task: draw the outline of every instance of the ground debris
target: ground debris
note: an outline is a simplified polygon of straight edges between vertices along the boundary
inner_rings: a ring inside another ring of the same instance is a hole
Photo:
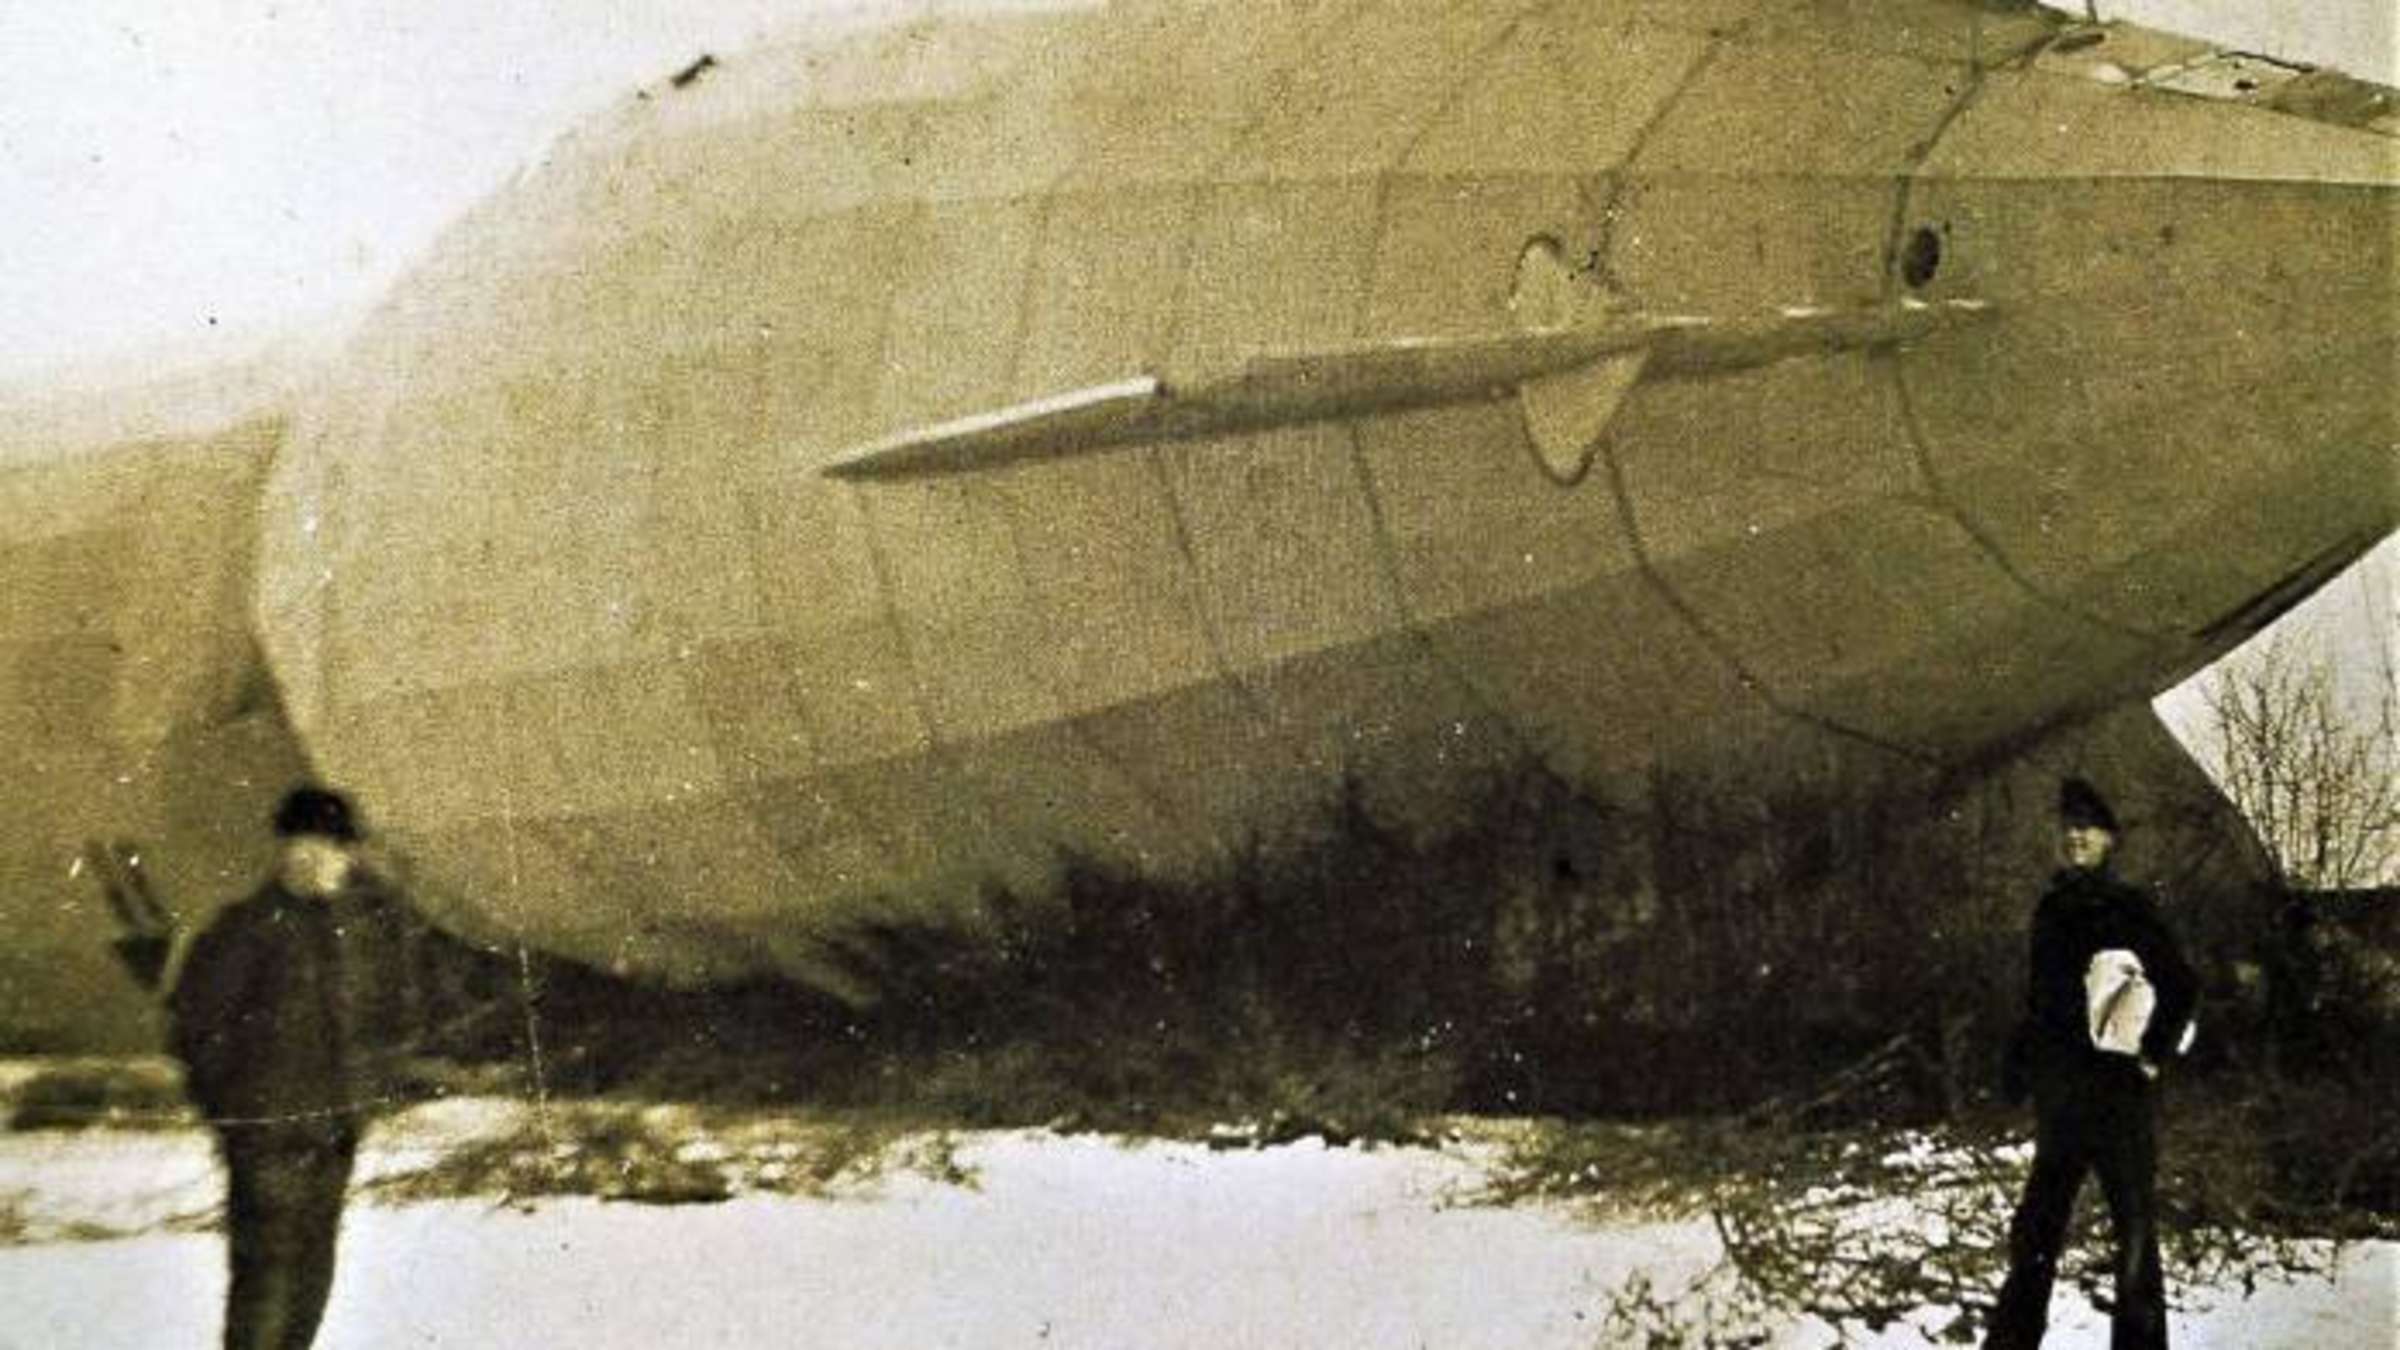
[[[489,1196],[520,1207],[536,1199],[565,1195],[657,1205],[716,1203],[749,1193],[816,1196],[867,1187],[890,1176],[909,1175],[945,1185],[972,1187],[976,1174],[958,1160],[955,1135],[866,1116],[810,1116],[786,1110],[709,1107],[597,1099],[546,1104],[489,1103],[492,1124],[448,1138],[439,1149],[396,1147],[363,1187],[370,1199],[387,1203]]]
[[[1722,1259],[1679,1285],[1638,1279],[1615,1292],[1603,1318],[1607,1344],[1740,1346],[1798,1318],[1823,1324],[1838,1336],[1906,1325],[1936,1344],[1976,1337],[2007,1269],[2007,1227],[2032,1156],[2016,1118],[1991,1115],[1933,1128],[1795,1131],[1754,1113],[1736,1119],[1639,1125],[1547,1121],[1510,1140],[1481,1199],[1504,1204],[1536,1199],[1568,1204],[1598,1222],[1705,1216],[1718,1234]],[[2253,1135],[2228,1126],[2230,1107],[2210,1104],[2171,1126],[2159,1183],[2172,1297],[2188,1303],[2196,1290],[2253,1294],[2266,1283],[2329,1275],[2347,1239],[2400,1236],[2400,1223],[2347,1211],[2338,1214],[2277,1206],[2271,1173],[2251,1160]],[[2106,1219],[2094,1185],[2086,1188],[2062,1281],[2099,1307],[2111,1294]]]

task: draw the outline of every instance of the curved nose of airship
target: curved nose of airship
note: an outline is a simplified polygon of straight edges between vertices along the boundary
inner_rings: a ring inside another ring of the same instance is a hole
[[[1901,234],[1904,281],[1928,298],[1958,295],[1989,300],[2002,318],[1981,332],[1928,342],[1903,358],[1910,416],[1930,478],[2027,584],[2061,607],[2123,629],[2216,651],[2247,635],[2394,527],[2400,502],[2400,101],[2374,85],[2217,56],[2143,62],[2123,35],[1991,77],[1945,129],[1910,192]]]

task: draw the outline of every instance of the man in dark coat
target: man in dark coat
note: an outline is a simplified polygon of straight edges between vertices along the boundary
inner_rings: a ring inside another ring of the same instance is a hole
[[[2104,798],[2081,778],[2063,782],[2059,805],[2064,861],[2040,900],[2032,925],[2027,1016],[2010,1043],[2002,1090],[2011,1102],[2033,1097],[2037,1119],[2034,1163],[2010,1231],[2011,1268],[1994,1312],[1986,1350],[2032,1350],[2043,1338],[2056,1270],[2077,1193],[2087,1172],[2096,1174],[2109,1209],[2116,1251],[2112,1350],[2163,1350],[2167,1343],[2163,1276],[2156,1220],[2156,1081],[2160,1066],[2186,1048],[2198,982],[2147,892],[2119,880],[2109,867],[2119,827]],[[2152,1002],[2138,1033],[2113,1014],[2128,998]],[[2139,978],[2128,985],[2119,974],[2138,961]]]
[[[369,1115],[390,1097],[385,1084],[404,1017],[400,907],[360,861],[360,828],[345,797],[323,788],[303,785],[286,795],[272,819],[281,848],[274,874],[248,897],[227,907],[198,934],[178,963],[160,959],[165,941],[145,923],[119,949],[138,977],[166,986],[172,1050],[184,1062],[188,1091],[215,1131],[228,1179],[225,1213],[231,1263],[223,1341],[226,1350],[304,1350],[312,1343],[330,1291],[341,1208],[360,1136]],[[134,874],[140,900],[118,911],[164,916]],[[113,899],[124,873],[110,880]]]

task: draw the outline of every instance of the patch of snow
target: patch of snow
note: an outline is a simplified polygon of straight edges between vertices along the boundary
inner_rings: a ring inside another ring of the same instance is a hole
[[[1568,1206],[1459,1204],[1489,1182],[1490,1147],[1339,1149],[1314,1140],[1254,1151],[1014,1130],[951,1136],[972,1188],[897,1167],[869,1186],[817,1197],[745,1193],[723,1203],[667,1207],[567,1198],[499,1206],[491,1197],[353,1205],[345,1219],[341,1264],[321,1348],[775,1346],[1083,1348],[1593,1350],[1612,1299],[1640,1274],[1662,1293],[1678,1290],[1716,1266],[1721,1248],[1706,1221],[1591,1224]],[[17,1245],[0,1247],[0,1350],[61,1346],[114,1350],[212,1343],[224,1279],[222,1238],[177,1227],[214,1207],[220,1182],[203,1131],[0,1136],[0,1195],[45,1218]],[[2215,1291],[2174,1319],[2180,1347],[2389,1347],[2400,1243],[2351,1247],[2330,1279]],[[371,1136],[361,1170],[515,1129],[523,1107],[451,1102],[408,1113]],[[1775,1347],[1925,1348],[1942,1315],[1934,1311],[1874,1334],[1796,1318],[1773,1329]],[[2050,1345],[2066,1350],[2106,1345],[2106,1317],[2062,1291]],[[82,1220],[137,1236],[68,1242]]]
[[[171,1225],[199,1223],[211,1218],[219,1203],[221,1189],[211,1142],[203,1132],[192,1130],[170,1134],[99,1131],[80,1133],[37,1132],[0,1136],[0,1240],[39,1243],[143,1233]],[[0,1346],[7,1346],[5,1324],[0,1324]],[[0,1305],[8,1301],[5,1287],[0,1285]]]

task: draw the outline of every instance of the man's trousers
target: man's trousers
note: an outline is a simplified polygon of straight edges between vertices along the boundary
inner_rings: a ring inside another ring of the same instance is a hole
[[[340,1218],[357,1145],[357,1133],[348,1123],[299,1125],[228,1125],[219,1128],[219,1147],[228,1178],[225,1214],[231,1269],[222,1341],[224,1350],[309,1350],[331,1291]]]
[[[2156,1114],[2153,1087],[2131,1059],[2035,1076],[2037,1131],[2034,1163],[2010,1230],[2011,1269],[2000,1295],[1986,1344],[1987,1350],[2035,1350],[2045,1334],[2050,1298],[2076,1197],[2087,1172],[2097,1175],[2109,1212],[2114,1243],[2115,1306],[2112,1319],[2111,1350],[2166,1350],[2167,1336],[2155,1186]]]

